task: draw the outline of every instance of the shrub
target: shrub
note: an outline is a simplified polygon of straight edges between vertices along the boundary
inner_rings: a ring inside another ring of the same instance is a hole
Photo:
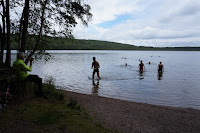
[[[60,91],[61,90],[56,89],[55,84],[55,79],[52,77],[49,77],[45,78],[45,83],[44,81],[42,89],[43,91],[43,96],[48,99],[51,98],[59,100],[63,100],[64,98],[63,92],[62,94]]]

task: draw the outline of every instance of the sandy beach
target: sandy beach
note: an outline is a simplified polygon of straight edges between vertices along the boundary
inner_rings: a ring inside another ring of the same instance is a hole
[[[118,131],[126,133],[182,133],[200,133],[200,110],[192,109],[188,108],[184,108],[161,106],[147,104],[127,101],[115,99],[92,95],[82,94],[67,91],[63,91],[66,96],[75,100],[81,105],[86,108],[93,117],[98,120],[102,122],[107,127],[112,129],[116,129]]]

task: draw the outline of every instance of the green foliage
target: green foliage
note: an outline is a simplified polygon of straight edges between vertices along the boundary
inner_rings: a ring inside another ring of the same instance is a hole
[[[69,107],[74,108],[80,110],[81,106],[80,108],[80,105],[77,105],[77,102],[73,99],[70,98],[68,105]]]
[[[65,116],[66,115],[66,111],[64,111],[64,109],[65,107],[60,105],[57,103],[59,105],[47,103],[46,101],[41,100],[42,103],[37,102],[27,103],[21,106],[17,111],[21,114],[23,118],[28,119],[33,122],[39,125],[45,125],[53,123],[55,123]]]
[[[91,9],[89,5],[82,0],[33,0],[29,0],[29,7],[28,30],[28,34],[40,35],[39,34],[42,25],[42,35],[63,36],[70,38],[73,38],[72,31],[72,30],[77,24],[77,20],[79,19],[83,24],[87,26],[88,22],[91,21],[92,15],[90,12]],[[24,8],[25,2],[26,1],[11,1],[12,9],[12,13],[20,17],[18,17],[12,18],[11,23],[12,21],[12,33],[19,33],[20,22],[20,18],[23,17],[23,13],[19,12],[18,9],[19,7]]]
[[[56,89],[55,85],[54,81],[55,83],[55,79],[53,77],[49,77],[47,78],[46,78],[44,83],[43,84],[42,91],[43,89],[43,96],[48,99],[52,99],[63,100],[64,98],[63,92],[62,94],[61,91]]]

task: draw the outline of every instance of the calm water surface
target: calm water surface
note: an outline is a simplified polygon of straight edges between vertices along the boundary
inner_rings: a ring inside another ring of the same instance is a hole
[[[160,105],[183,107],[188,107],[200,109],[200,61],[199,63],[200,52],[186,52],[148,51],[48,51],[53,54],[54,59],[46,63],[42,60],[34,61],[32,74],[36,74],[43,78],[47,76],[53,76],[55,79],[56,85],[61,86],[65,89],[70,91],[88,94],[97,95],[119,99],[155,104]],[[93,56],[95,56],[100,65],[100,71],[101,81],[96,77],[94,81],[92,79],[92,72],[91,65]],[[161,60],[164,65],[164,71],[163,75],[158,75],[157,70],[157,65]],[[139,59],[144,61],[145,69],[144,74],[140,74],[138,70]],[[15,59],[14,54],[11,58]],[[147,64],[150,60],[151,65]],[[127,62],[128,66],[123,65]]]

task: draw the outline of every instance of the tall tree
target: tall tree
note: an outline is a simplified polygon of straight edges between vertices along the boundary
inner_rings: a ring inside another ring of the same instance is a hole
[[[11,62],[11,56],[10,41],[10,20],[9,9],[10,11],[9,4],[9,0],[6,0],[6,20],[7,34],[7,46],[6,51],[7,49],[6,58],[5,64],[9,66],[10,66]]]
[[[27,38],[28,30],[27,32],[28,26],[29,12],[29,0],[25,0],[25,4],[24,9],[22,15],[23,21],[20,22],[22,22],[21,27],[23,24],[22,33],[22,35],[20,30],[21,37],[20,39],[21,45],[19,51],[21,52],[25,52],[25,50],[27,43]]]
[[[42,35],[60,36],[69,38],[73,38],[72,31],[73,27],[75,27],[77,23],[77,18],[86,26],[91,19],[92,15],[90,12],[90,6],[84,3],[79,0],[64,0],[60,1],[50,0],[42,0],[40,1],[31,1],[30,10],[29,29],[29,33],[32,34],[38,35],[37,40],[33,49],[30,53],[28,57],[31,57],[36,51],[37,50],[42,49],[40,50],[44,51],[43,46],[42,48],[41,42],[44,43],[44,39],[42,39]]]
[[[0,36],[1,42],[1,46],[0,59],[0,64],[3,63],[3,53],[4,49],[2,43],[2,28],[0,24]]]
[[[46,44],[45,39],[41,37],[44,35],[60,37],[64,37],[73,39],[72,30],[77,24],[79,20],[86,26],[91,19],[92,15],[90,12],[90,6],[86,4],[81,0],[28,0],[6,0],[6,13],[7,39],[7,50],[6,63],[10,65],[10,25],[9,6],[9,1],[10,3],[11,12],[17,14],[18,18],[11,18],[11,27],[12,33],[19,33],[18,39],[19,43],[18,47],[19,51],[23,51],[28,50],[29,52],[29,57],[33,56],[39,49],[42,54],[45,50],[44,44]],[[17,11],[15,10],[16,6],[18,10],[20,6],[23,12],[19,14],[19,10]],[[36,35],[38,38],[30,38],[31,35]],[[2,3],[5,0],[1,0]],[[3,34],[3,28],[2,30],[2,36]],[[32,43],[35,42],[35,45]],[[1,39],[4,40],[6,39]],[[6,43],[1,43],[4,44]]]
[[[37,49],[38,51],[38,45],[41,43],[42,33],[44,22],[45,18],[44,20],[45,11],[48,0],[45,0],[44,3],[41,3],[42,14],[40,20],[41,21],[39,33],[37,40],[35,44],[35,46],[32,51],[31,51],[29,55],[25,61],[26,65],[28,63],[28,59],[34,55],[36,51]]]
[[[3,63],[3,59],[5,46],[5,29],[6,25],[5,22],[6,24],[5,20],[6,12],[5,5],[3,0],[1,0],[1,3],[0,3],[2,7],[2,14],[1,12],[2,21],[1,36],[0,35],[1,39],[1,48],[0,59],[0,63]]]
[[[20,52],[22,40],[22,35],[23,25],[22,27],[24,15],[24,11],[23,9],[22,15],[20,20],[19,31],[19,36],[18,49]]]

